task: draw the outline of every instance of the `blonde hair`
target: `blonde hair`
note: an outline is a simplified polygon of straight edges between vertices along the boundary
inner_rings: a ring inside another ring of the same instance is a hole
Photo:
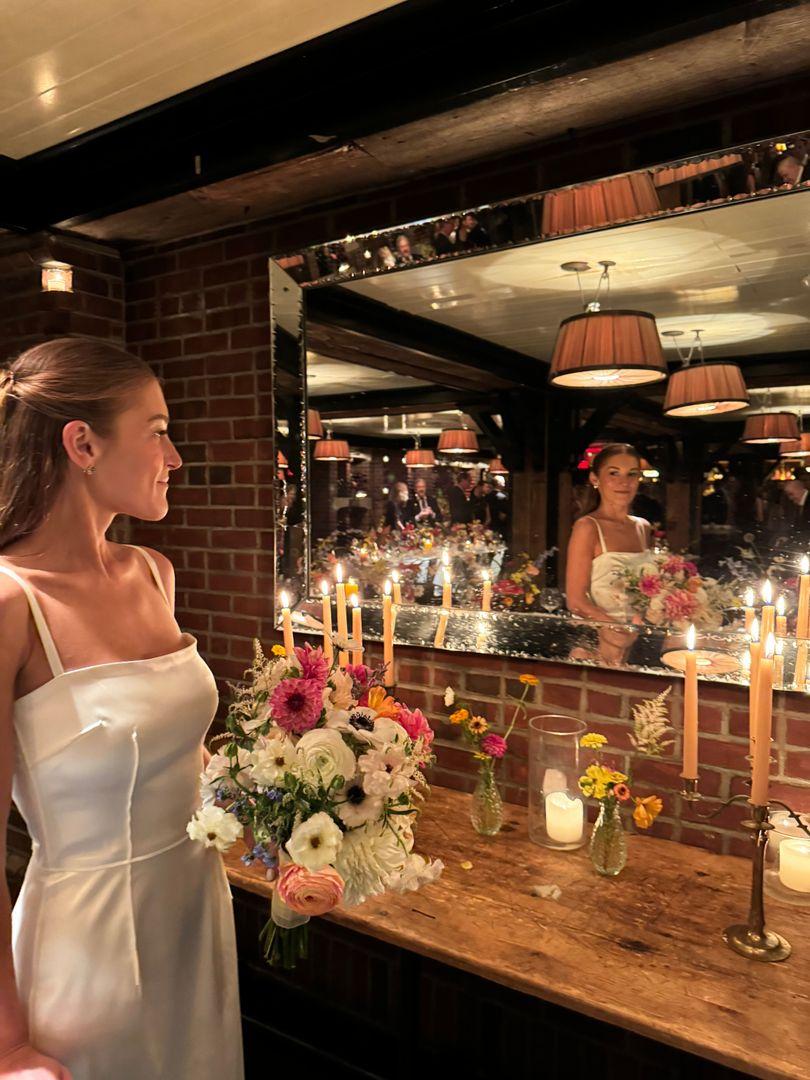
[[[82,419],[101,437],[111,437],[117,416],[126,409],[130,393],[141,383],[156,377],[146,362],[110,344],[98,340],[79,338],[59,338],[34,346],[0,369],[0,550],[33,532],[46,519],[66,474],[68,459],[62,443],[62,429],[71,420]]]

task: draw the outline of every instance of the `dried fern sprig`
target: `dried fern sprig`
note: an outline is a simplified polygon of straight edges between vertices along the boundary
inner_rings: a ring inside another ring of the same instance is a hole
[[[674,740],[664,738],[673,730],[669,723],[667,698],[672,690],[668,687],[653,699],[643,701],[633,707],[634,732],[630,735],[630,740],[636,752],[651,757],[661,757],[668,748],[674,745]]]

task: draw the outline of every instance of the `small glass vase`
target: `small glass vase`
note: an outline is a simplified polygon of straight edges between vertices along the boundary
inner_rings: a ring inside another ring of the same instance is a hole
[[[487,765],[480,770],[477,784],[472,797],[471,816],[471,821],[474,828],[479,834],[488,836],[495,835],[500,831],[503,823],[503,804],[494,774],[493,766]]]
[[[590,847],[590,858],[598,873],[610,877],[618,876],[625,867],[627,860],[626,836],[617,801],[613,799],[601,802],[599,814],[592,833]]]
[[[531,717],[528,722],[529,738],[529,798],[528,821],[529,837],[534,843],[557,850],[575,850],[587,844],[585,803],[578,784],[582,769],[580,765],[580,739],[587,729],[586,724],[577,718],[563,715],[548,714]]]

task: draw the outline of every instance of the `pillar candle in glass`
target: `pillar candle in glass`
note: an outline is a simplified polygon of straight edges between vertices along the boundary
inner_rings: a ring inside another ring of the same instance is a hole
[[[449,618],[449,611],[446,609],[441,609],[434,639],[434,647],[439,648],[443,647]]]
[[[751,622],[749,651],[750,661],[749,696],[749,755],[753,758],[755,731],[755,720],[757,704],[757,682],[762,645],[759,632],[759,622],[756,618]]]
[[[482,606],[482,610],[487,612],[491,610],[492,584],[489,570],[484,570],[483,573]]]
[[[333,658],[332,631],[333,631],[330,589],[328,579],[321,579],[322,603],[323,641],[323,648],[324,656],[331,662]]]
[[[766,579],[762,587],[762,596],[763,604],[761,612],[760,639],[763,643],[767,641],[768,636],[775,633],[775,609],[773,605],[773,588],[769,579]]]
[[[348,636],[346,591],[343,579],[343,571],[341,563],[337,563],[335,571],[336,581],[336,598],[337,632],[341,639],[345,640]],[[339,663],[341,667],[348,663],[348,652],[342,648],[339,652]]]
[[[799,594],[796,627],[796,637],[803,640],[810,636],[810,559],[805,553],[800,562]]]
[[[442,607],[448,609],[452,606],[452,590],[451,575],[449,569],[445,569],[443,573]]]
[[[771,742],[773,688],[773,658],[775,650],[775,640],[773,634],[769,634],[761,656],[757,681],[757,699],[750,802],[756,806],[765,806],[768,800]]]
[[[751,624],[755,616],[754,604],[755,602],[755,596],[753,588],[749,587],[745,590],[744,599],[745,633],[750,633]]]
[[[776,612],[775,635],[779,638],[784,638],[787,633],[786,602],[785,598],[783,594],[779,594],[776,603]]]
[[[695,651],[696,634],[694,624],[687,631],[686,640],[687,648],[685,656],[683,723],[683,764],[682,777],[686,779],[698,779],[697,759],[698,755],[698,707],[697,662]]]
[[[280,600],[282,608],[281,614],[284,645],[287,657],[294,657],[294,641],[291,617],[291,613],[289,605],[289,598],[286,591],[281,591],[280,596]]]
[[[529,747],[529,802],[528,825],[530,840],[543,846],[561,850],[573,850],[587,843],[585,803],[577,781],[586,766],[580,759],[580,739],[587,729],[585,723],[577,718],[558,715],[531,716],[528,721]]]
[[[810,838],[790,837],[782,839],[779,848],[779,877],[781,884],[788,888],[800,893],[810,894]]]
[[[402,597],[400,576],[399,571],[393,570],[391,575],[393,591],[393,604],[397,606],[402,606]]]
[[[362,641],[363,634],[362,629],[362,615],[358,595],[355,593],[350,596],[350,602],[352,610],[352,638],[356,647],[352,653],[352,664],[357,665],[361,664],[363,656]]]
[[[394,664],[393,643],[392,591],[391,580],[386,580],[384,584],[383,603],[383,660],[385,667],[383,679],[386,687],[393,686],[395,681],[393,668]]]

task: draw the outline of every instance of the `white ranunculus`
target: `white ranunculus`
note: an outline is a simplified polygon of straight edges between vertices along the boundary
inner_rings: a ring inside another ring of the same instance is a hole
[[[211,805],[215,800],[217,791],[223,791],[229,798],[238,794],[239,788],[229,775],[230,759],[224,754],[219,752],[212,755],[205,769],[200,775],[200,794],[203,805]],[[246,787],[251,787],[251,779],[248,770],[250,754],[246,749],[238,748],[236,760],[240,768],[237,777],[238,783]]]
[[[206,848],[214,847],[219,852],[226,852],[236,840],[243,835],[243,826],[234,815],[215,805],[207,805],[198,810],[187,826],[187,833],[191,839],[203,843]]]
[[[316,871],[334,863],[341,848],[343,837],[341,830],[327,813],[319,812],[297,825],[286,845],[286,849],[293,861],[311,871]]]
[[[289,739],[280,735],[259,740],[250,756],[248,770],[254,783],[263,787],[270,787],[282,782],[286,772],[293,772],[298,762],[295,748]]]
[[[344,881],[343,906],[350,907],[361,903],[370,896],[382,894],[385,890],[387,881],[391,876],[401,873],[407,859],[407,854],[402,848],[395,833],[383,825],[374,824],[349,831],[345,834],[336,867]]]
[[[386,886],[393,891],[401,893],[408,891],[415,891],[424,885],[435,882],[442,874],[444,866],[441,860],[426,861],[424,857],[412,852],[400,873],[390,875],[386,882]]]
[[[356,760],[353,752],[346,743],[339,731],[327,728],[316,728],[305,733],[299,740],[296,747],[297,757],[306,774],[316,782],[320,781],[327,788],[338,775],[345,781],[354,775],[356,768]]]
[[[448,685],[445,690],[444,697],[444,705],[448,708],[452,706],[455,702],[455,693],[453,687]]]
[[[397,721],[385,716],[379,716],[374,719],[374,726],[373,731],[368,733],[370,742],[377,748],[381,749],[395,745],[404,746],[408,739],[406,731]]]

